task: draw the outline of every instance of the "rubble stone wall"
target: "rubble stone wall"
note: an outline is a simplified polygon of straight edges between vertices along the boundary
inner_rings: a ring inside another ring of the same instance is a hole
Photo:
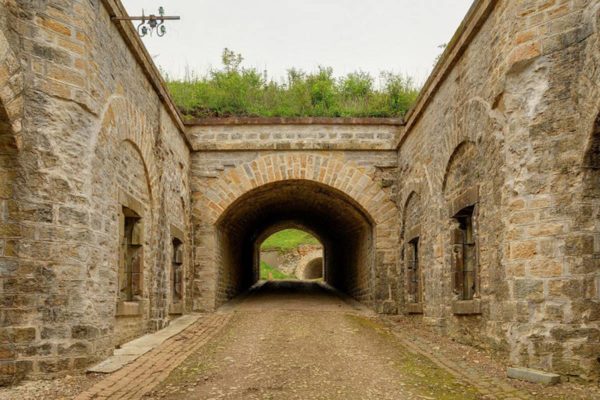
[[[594,127],[600,108],[598,97],[599,73],[598,21],[600,4],[596,1],[502,1],[494,2],[486,21],[451,67],[421,113],[417,111],[407,118],[406,135],[400,139],[398,184],[399,204],[404,205],[412,190],[418,194],[423,212],[420,221],[422,266],[424,277],[424,313],[415,317],[464,342],[500,350],[509,356],[512,363],[584,378],[598,377],[600,369],[597,359],[600,348],[599,254],[597,182],[594,160],[597,155],[597,131]],[[451,286],[451,244],[452,216],[461,206],[476,204],[476,231],[479,289],[473,304],[457,304]]]
[[[337,271],[332,258],[329,277],[355,295],[383,311],[394,312],[396,305],[395,294],[397,290],[397,209],[392,200],[394,171],[396,166],[396,151],[244,151],[240,150],[232,151],[193,152],[190,173],[194,202],[193,206],[194,240],[196,252],[195,265],[195,306],[199,309],[212,309],[254,283],[258,275],[232,271],[241,265],[240,254],[223,253],[223,247],[243,251],[242,242],[248,221],[254,221],[256,232],[251,237],[258,238],[261,231],[286,220],[286,215],[298,215],[301,223],[323,224],[327,219],[308,216],[329,209],[330,227],[314,229],[318,237],[329,234],[331,240],[341,243],[342,234],[351,235],[347,238],[348,252],[337,251],[338,257],[356,256],[348,260],[339,260],[338,265],[355,265],[356,271]],[[285,186],[295,182],[298,193],[294,195]],[[248,193],[255,193],[255,197],[242,204]],[[271,214],[266,206],[270,202],[274,202]],[[322,205],[329,193],[331,201]],[[306,215],[306,221],[299,213],[300,208]],[[269,129],[280,130],[280,126],[274,125]],[[332,205],[340,205],[337,211]],[[244,258],[253,261],[251,255]]]
[[[1,269],[0,373],[4,382],[9,383],[25,375],[46,377],[73,369],[80,369],[111,354],[115,346],[129,339],[162,327],[168,323],[171,238],[170,224],[181,227],[189,254],[189,196],[187,177],[190,155],[181,130],[152,86],[150,80],[127,45],[104,4],[96,1],[49,2],[27,2],[5,1],[0,4],[0,97],[1,101],[0,170],[0,249]],[[137,204],[144,220],[143,297],[131,315],[117,316],[117,285],[119,237],[119,212],[124,202]],[[184,264],[187,272],[190,257],[188,253]],[[11,171],[18,164],[19,172]]]
[[[588,380],[600,377],[600,222],[600,2],[596,0],[477,0],[405,120],[315,119],[204,120],[184,125],[157,70],[131,24],[110,19],[125,12],[119,0],[27,1],[0,0],[0,385],[26,377],[50,377],[84,367],[111,354],[114,347],[134,337],[163,327],[179,314],[196,310],[211,310],[248,287],[257,278],[255,241],[275,226],[301,226],[316,234],[325,247],[325,280],[382,313],[404,312],[460,341],[497,350],[516,365],[538,368]],[[454,215],[466,207],[473,210],[477,277],[475,298],[464,302],[456,297],[452,285]],[[123,302],[118,288],[123,206],[141,218],[142,279],[139,298]],[[423,302],[418,306],[406,304],[406,243],[418,234]],[[175,305],[172,295],[173,238],[183,241],[184,302]]]

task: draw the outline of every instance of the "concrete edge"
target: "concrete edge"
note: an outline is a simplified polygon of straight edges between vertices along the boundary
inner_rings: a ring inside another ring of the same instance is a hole
[[[155,348],[159,346],[167,340],[185,330],[200,319],[203,314],[188,314],[173,320],[169,326],[153,333],[147,334],[122,345],[120,348],[115,350],[113,355],[87,369],[86,372],[91,373],[96,373],[109,374],[119,370]]]
[[[529,382],[534,383],[546,385],[554,385],[560,383],[560,375],[543,371],[533,369],[529,368],[515,367],[507,367],[507,376],[512,379],[515,379]]]

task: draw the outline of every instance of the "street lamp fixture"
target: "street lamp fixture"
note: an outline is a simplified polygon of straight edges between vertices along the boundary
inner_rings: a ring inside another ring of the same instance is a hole
[[[141,21],[137,26],[137,30],[140,37],[144,37],[148,35],[152,36],[155,31],[160,38],[166,34],[166,27],[163,23],[168,20],[180,20],[180,16],[165,16],[164,7],[160,6],[158,10],[158,15],[152,14],[146,16],[142,9],[142,16],[113,17],[112,20],[119,21],[127,20],[130,21]]]

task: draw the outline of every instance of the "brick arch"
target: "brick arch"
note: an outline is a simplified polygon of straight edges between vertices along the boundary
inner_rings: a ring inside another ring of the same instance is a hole
[[[319,183],[333,188],[343,193],[356,202],[365,214],[378,226],[393,226],[397,217],[396,212],[396,206],[382,189],[380,185],[354,165],[329,156],[309,154],[284,154],[263,156],[225,172],[205,190],[204,196],[206,208],[204,217],[212,224],[216,224],[224,213],[236,200],[252,190],[267,184],[288,180],[307,180]]]
[[[10,123],[14,135],[18,136],[22,129],[23,115],[23,104],[22,95],[24,88],[24,80],[19,61],[10,46],[4,34],[0,31],[0,78],[0,107],[2,107]]]
[[[87,167],[91,169],[92,165],[91,159],[95,156],[94,153],[100,136],[115,134],[114,142],[118,144],[127,141],[135,147],[141,158],[145,168],[151,204],[156,201],[157,187],[159,177],[153,148],[155,139],[147,137],[152,134],[153,128],[151,124],[141,112],[129,101],[123,97],[119,96],[112,96],[107,102],[102,113],[100,125],[90,139]],[[112,140],[109,136],[108,141]]]
[[[479,97],[475,97],[469,99],[462,103],[455,110],[455,115],[449,116],[448,129],[443,137],[443,141],[441,154],[437,160],[436,167],[432,169],[433,181],[430,185],[443,191],[444,189],[449,163],[459,147],[466,142],[474,144],[480,143],[483,135],[490,135],[494,132],[502,131],[506,125],[506,117],[502,112],[492,108],[491,104]]]
[[[139,157],[144,169],[144,177],[146,185],[146,189],[148,193],[148,199],[151,205],[153,202],[153,191],[152,189],[149,168],[143,153],[140,147],[136,143],[129,139],[125,139],[120,141],[119,145],[119,149],[122,149],[124,144],[131,146]],[[150,213],[154,212],[150,206]]]
[[[409,205],[410,202],[415,199],[415,196],[419,201],[420,199],[420,193],[417,188],[413,188],[415,189],[410,189],[408,190],[409,194],[406,197],[403,203],[402,216],[402,222],[404,225],[407,215],[407,209]]]
[[[357,231],[351,239],[361,243],[360,247],[362,264],[352,265],[353,277],[343,278],[339,268],[334,268],[342,253],[330,237],[329,242],[337,250],[330,252],[331,281],[346,289],[353,297],[361,299],[381,312],[394,312],[396,304],[395,282],[388,281],[383,277],[396,275],[399,237],[398,226],[398,209],[381,185],[355,164],[330,154],[306,152],[264,155],[222,172],[205,185],[196,189],[194,206],[196,252],[201,255],[195,264],[195,308],[200,309],[211,309],[238,294],[249,284],[250,272],[253,268],[249,262],[236,260],[250,260],[251,242],[244,249],[244,254],[230,253],[232,239],[236,244],[245,238],[235,239],[238,215],[247,207],[254,207],[252,199],[255,194],[260,201],[276,202],[275,192],[291,187],[302,187],[323,197],[332,196],[331,208],[344,203],[353,211],[345,218],[353,218]],[[240,269],[235,275],[229,270],[234,267]],[[230,276],[242,276],[233,282]],[[271,197],[265,200],[265,192]],[[328,232],[331,238],[336,232]],[[251,222],[243,221],[244,227]]]
[[[20,195],[19,190],[21,174],[19,162],[20,135],[22,130],[23,118],[23,102],[22,95],[24,82],[18,59],[12,51],[6,38],[0,29],[0,157],[8,157],[9,162],[3,162],[0,166],[0,204],[11,201],[20,204]],[[2,370],[0,372],[0,385],[16,383],[22,379],[26,373],[26,369],[19,367],[17,360],[22,352],[16,344],[3,340]],[[33,233],[22,229],[20,218],[7,215],[2,221],[13,229],[0,231],[0,240],[9,239],[17,249],[21,240],[33,238]],[[20,281],[20,255],[6,252],[6,254],[0,253],[0,263],[3,267],[2,274],[6,280]],[[34,311],[23,307],[23,316],[18,319],[5,321],[7,327],[20,325],[30,317],[24,318],[29,313]],[[28,339],[21,343],[21,347],[32,345],[36,339]],[[16,284],[13,293],[18,294],[15,298],[19,298],[23,291]],[[0,313],[4,313],[12,305],[2,304],[0,308]]]
[[[443,169],[444,173],[443,178],[441,183],[442,194],[445,193],[447,184],[448,176],[451,170],[455,163],[457,156],[461,150],[467,147],[471,147],[471,146],[476,148],[476,144],[470,140],[464,140],[456,145],[452,152],[449,156],[444,164],[444,168]]]
[[[464,130],[456,128],[444,136],[442,150],[440,155],[437,160],[436,167],[434,170],[433,184],[434,188],[434,192],[443,192],[444,188],[449,165],[458,148],[463,144],[471,141],[469,137]]]
[[[424,191],[423,188],[424,184],[420,182],[412,182],[403,187],[403,193],[407,194],[403,196],[400,200],[400,204],[402,205],[401,216],[402,214],[402,222],[404,221],[406,210],[407,205],[412,196],[416,195],[420,197],[423,196]]]
[[[257,237],[255,244],[255,271],[254,273],[257,280],[260,274],[259,268],[260,264],[260,248],[263,242],[273,235],[285,229],[295,229],[303,231],[310,234],[318,240],[320,245],[323,246],[323,239],[319,233],[312,229],[301,221],[293,220],[286,220],[270,226],[262,231]]]
[[[590,169],[600,169],[600,111],[596,117],[593,124],[591,131],[591,136],[588,143],[584,156],[583,164],[583,168]]]

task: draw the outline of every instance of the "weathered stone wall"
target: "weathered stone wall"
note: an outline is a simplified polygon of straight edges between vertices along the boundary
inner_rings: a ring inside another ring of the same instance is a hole
[[[600,369],[596,360],[600,346],[598,268],[595,260],[598,251],[597,216],[598,205],[595,195],[584,189],[585,178],[593,180],[594,168],[585,168],[584,156],[592,141],[595,120],[600,110],[598,91],[599,80],[598,21],[600,4],[596,1],[517,1],[480,2],[474,13],[492,12],[461,53],[452,60],[456,47],[451,47],[443,61],[447,66],[435,92],[407,118],[407,134],[400,140],[398,190],[401,205],[413,190],[417,192],[424,212],[420,221],[422,267],[424,271],[424,321],[438,327],[459,340],[506,351],[513,363],[586,378],[597,377]],[[475,205],[479,290],[469,310],[482,312],[459,316],[464,305],[454,306],[450,272],[452,213],[469,204]]]
[[[47,376],[74,368],[81,368],[110,354],[115,345],[140,334],[165,326],[168,322],[169,298],[167,293],[171,255],[170,224],[180,227],[189,242],[189,196],[187,178],[189,152],[182,135],[180,123],[168,112],[139,61],[135,59],[104,5],[99,2],[77,1],[18,2],[9,1],[0,3],[0,97],[2,106],[1,165],[6,166],[9,155],[21,167],[18,176],[2,167],[0,175],[20,179],[14,189],[2,179],[0,191],[0,225],[2,292],[0,335],[2,339],[1,368],[3,379],[9,380],[24,374]],[[143,213],[144,227],[143,301],[132,316],[117,317],[117,291],[118,253],[120,244],[118,215],[124,200],[138,203]]]
[[[0,1],[0,382],[5,384],[25,375],[45,377],[85,366],[110,354],[115,345],[166,325],[174,316],[192,309],[210,310],[244,290],[257,279],[257,241],[276,226],[299,226],[313,232],[325,246],[325,280],[381,312],[406,311],[462,341],[503,351],[513,363],[585,378],[599,377],[600,327],[600,121],[600,2],[596,0],[477,0],[403,126],[397,120],[291,119],[200,121],[184,127],[151,60],[129,22],[113,22],[110,17],[124,12],[118,0],[22,2]],[[466,207],[473,211],[477,269],[476,292],[472,300],[458,301],[452,287],[453,237],[457,212]],[[142,280],[140,297],[130,302],[119,298],[119,271],[123,206],[141,217]],[[418,235],[423,296],[420,308],[406,305],[406,243]],[[183,242],[184,299],[174,305],[171,273],[174,237]]]
[[[252,262],[254,245],[241,246],[250,220],[256,224],[254,238],[269,227],[291,218],[294,222],[310,226],[327,248],[327,240],[334,244],[338,242],[338,251],[328,253],[325,279],[337,284],[349,293],[378,308],[389,312],[395,310],[397,285],[397,235],[396,208],[391,199],[396,158],[396,151],[245,151],[240,148],[234,152],[224,151],[196,152],[192,154],[191,179],[194,202],[194,238],[196,253],[195,306],[200,309],[211,309],[253,283],[258,274],[232,273],[232,265],[240,268],[242,258]],[[291,127],[275,124],[262,127],[263,131],[291,130]],[[254,194],[247,204],[239,203],[249,192]],[[297,194],[293,195],[288,183],[296,185]],[[234,277],[248,276],[250,281],[238,281]],[[340,272],[336,265],[348,266],[348,270]],[[345,130],[342,125],[330,129]],[[241,255],[242,248],[251,254]],[[343,243],[347,246],[345,252],[340,248]],[[246,270],[252,269],[253,265],[245,265]],[[271,216],[263,213],[272,209]],[[232,251],[222,251],[231,246]]]
[[[18,59],[4,31],[0,29],[0,279],[3,284],[0,296],[3,307],[0,317],[0,356],[3,361],[0,367],[0,385],[14,382],[27,373],[27,366],[17,362],[19,354],[35,337],[36,331],[29,327],[15,326],[14,322],[18,322],[21,316],[20,309],[32,309],[37,303],[30,286],[25,290],[19,287],[19,279],[27,279],[22,275],[24,270],[18,262],[17,251],[21,235],[20,216],[17,209],[19,178],[18,158],[23,111],[23,77]],[[0,7],[0,26],[6,26],[8,17],[6,9]]]
[[[193,147],[195,151],[229,150],[391,150],[400,132],[402,121],[397,119],[372,118],[233,118],[224,120],[214,119],[200,120],[190,123],[188,130]]]

